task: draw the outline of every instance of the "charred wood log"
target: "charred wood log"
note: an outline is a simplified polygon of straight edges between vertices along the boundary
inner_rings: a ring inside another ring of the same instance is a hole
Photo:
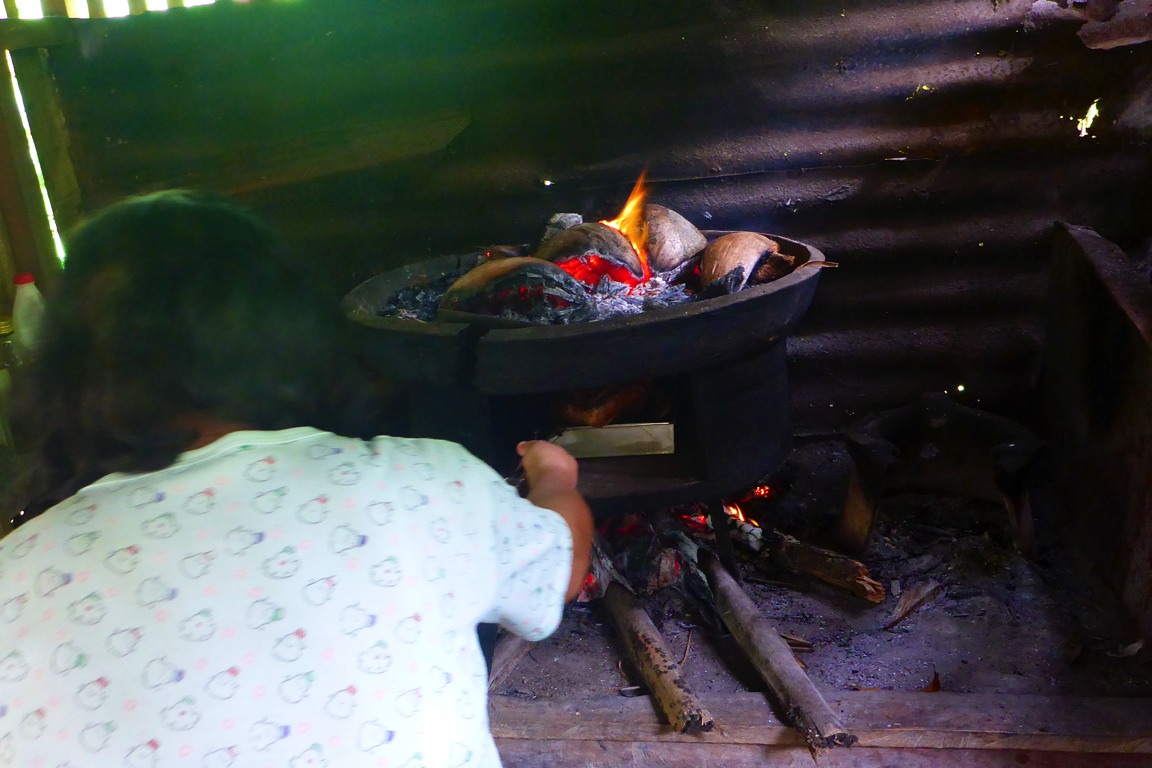
[[[788,644],[758,610],[755,604],[731,577],[717,558],[701,551],[699,563],[709,579],[723,621],[769,687],[773,697],[791,722],[802,734],[813,749],[853,745],[858,739],[846,730],[824,698],[801,668]]]
[[[594,573],[601,590],[608,617],[618,633],[630,661],[652,694],[660,711],[677,732],[687,734],[711,731],[715,725],[713,718],[683,679],[680,668],[672,652],[640,603],[621,576],[614,570],[600,545],[594,545]]]

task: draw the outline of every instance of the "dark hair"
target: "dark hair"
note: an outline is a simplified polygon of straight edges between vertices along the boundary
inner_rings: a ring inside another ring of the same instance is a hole
[[[14,418],[20,431],[38,438],[30,475],[31,488],[46,507],[107,473],[155,470],[171,464],[193,436],[173,424],[180,416],[203,414],[265,430],[307,425],[350,434],[355,409],[368,401],[351,352],[348,325],[322,271],[292,253],[271,226],[231,202],[209,194],[179,190],[131,198],[107,208],[80,226],[68,242],[64,272],[51,296],[38,356],[16,396]]]

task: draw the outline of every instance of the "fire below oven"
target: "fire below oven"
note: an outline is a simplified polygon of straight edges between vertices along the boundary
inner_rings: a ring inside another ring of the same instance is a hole
[[[581,461],[581,490],[597,513],[720,499],[746,488],[781,465],[791,446],[785,338],[807,310],[816,287],[824,255],[807,244],[772,235],[782,253],[794,257],[796,269],[779,279],[728,294],[597,321],[509,328],[480,318],[429,322],[380,316],[378,310],[397,291],[467,269],[484,257],[483,253],[434,258],[378,275],[355,288],[345,297],[344,310],[357,323],[363,362],[376,372],[405,385],[401,398],[412,435],[455,440],[504,473],[515,471],[515,442],[528,438],[588,441],[597,447],[585,453],[631,453],[632,449],[604,450],[602,446],[621,443],[606,432],[624,433],[627,444],[639,433],[659,447],[639,449],[639,455],[589,455]],[[600,407],[636,419],[602,426]],[[710,243],[729,232],[704,232]]]

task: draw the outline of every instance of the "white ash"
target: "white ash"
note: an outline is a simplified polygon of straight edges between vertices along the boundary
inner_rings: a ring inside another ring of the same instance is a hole
[[[695,298],[682,283],[672,283],[676,275],[672,272],[655,274],[648,280],[629,290],[628,286],[611,280],[608,276],[601,277],[597,285],[590,289],[589,295],[596,319],[601,320],[619,316],[640,314],[645,311],[687,303]]]

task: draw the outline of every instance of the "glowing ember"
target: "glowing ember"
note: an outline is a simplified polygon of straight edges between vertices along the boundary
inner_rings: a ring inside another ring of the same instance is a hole
[[[638,178],[623,208],[617,217],[610,221],[601,221],[600,223],[613,228],[625,235],[637,254],[643,269],[643,282],[651,277],[646,248],[648,225],[644,215],[644,204],[647,193],[644,183],[647,171],[643,171]]]
[[[590,286],[596,285],[602,275],[606,275],[613,281],[633,287],[640,282],[631,273],[626,267],[615,263],[596,254],[589,254],[555,264],[574,278]],[[645,280],[650,276],[645,262]]]
[[[771,486],[764,485],[755,487],[752,493],[753,497],[758,498],[767,498],[772,496],[775,492]]]

